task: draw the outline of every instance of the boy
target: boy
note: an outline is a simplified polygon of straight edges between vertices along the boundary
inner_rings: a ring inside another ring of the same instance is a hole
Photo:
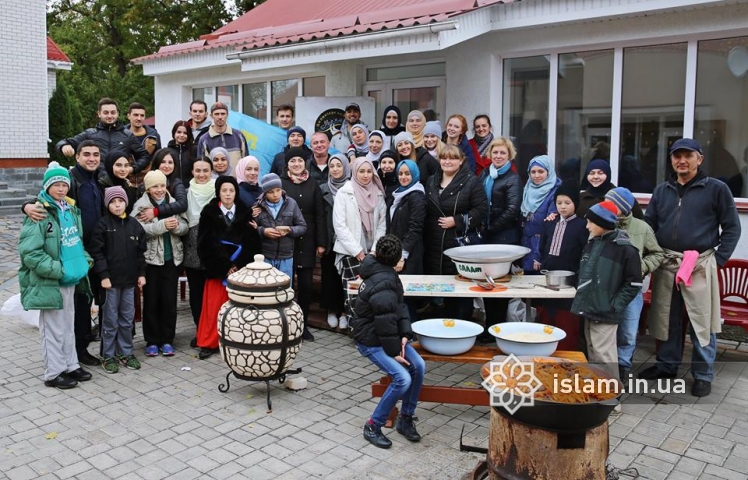
[[[619,374],[617,367],[618,362],[616,344],[617,326],[623,319],[625,309],[635,296],[641,287],[641,269],[639,256],[636,249],[631,243],[626,232],[616,228],[617,208],[611,201],[604,201],[590,208],[587,213],[587,230],[591,233],[591,238],[584,249],[580,265],[577,292],[572,304],[572,312],[585,318],[584,327],[589,362],[602,364],[609,373],[617,378]]]
[[[147,247],[145,231],[138,221],[128,216],[125,212],[128,202],[127,194],[121,186],[105,188],[104,200],[109,212],[99,220],[93,232],[90,246],[91,254],[94,259],[94,270],[101,280],[101,286],[106,292],[106,299],[103,306],[102,339],[103,369],[111,375],[119,371],[119,362],[130,369],[140,369],[140,363],[133,354],[132,336],[134,315],[135,286],[142,288],[146,282],[145,278],[146,264],[144,255]]]
[[[46,219],[37,222],[25,217],[19,237],[19,254],[21,261],[19,272],[22,306],[27,310],[40,310],[39,325],[43,356],[45,385],[61,389],[74,388],[79,381],[91,380],[92,375],[80,367],[76,353],[74,330],[74,294],[76,290],[85,295],[91,295],[87,277],[92,258],[83,249],[80,211],[67,196],[71,182],[69,173],[56,162],[51,162],[43,177],[43,188],[36,199],[47,212]]]
[[[267,262],[293,279],[293,259],[295,243],[294,239],[306,234],[307,226],[300,209],[294,199],[287,196],[283,190],[280,177],[272,172],[263,177],[261,184],[263,192],[258,202],[261,212],[251,224],[256,228],[262,240],[262,252]]]
[[[394,268],[401,261],[402,243],[396,236],[389,234],[379,239],[376,244],[376,253],[365,257],[360,268],[360,275],[363,280],[356,300],[355,315],[351,323],[353,337],[357,343],[357,349],[392,380],[363,430],[363,437],[378,448],[390,448],[392,443],[381,431],[391,411],[399,399],[402,399],[402,409],[395,426],[396,431],[412,442],[418,442],[421,438],[415,427],[413,419],[425,372],[425,362],[408,342],[413,336],[408,310],[403,301],[403,286]]]
[[[657,242],[654,232],[648,224],[632,215],[632,210],[635,200],[631,192],[623,187],[617,187],[606,193],[605,198],[615,204],[618,210],[619,228],[627,232],[631,243],[638,249],[641,264],[642,278],[658,269],[664,258],[664,252]],[[619,372],[622,379],[627,379],[632,367],[632,359],[636,344],[639,321],[643,305],[643,295],[640,287],[633,301],[627,306],[617,332],[617,348]]]

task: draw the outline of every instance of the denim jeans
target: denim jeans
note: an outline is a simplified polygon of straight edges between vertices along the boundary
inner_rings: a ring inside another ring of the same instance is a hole
[[[377,347],[370,347],[357,343],[357,347],[360,353],[367,358],[383,372],[390,376],[392,380],[370,418],[376,426],[383,427],[391,411],[395,406],[398,400],[402,399],[401,414],[413,416],[423,382],[425,370],[425,362],[409,343],[405,348],[405,357],[411,366],[405,366],[386,353],[381,346]]]
[[[294,277],[293,266],[293,256],[285,259],[272,259],[266,258],[265,262],[271,265],[282,272],[289,276],[292,282]]]
[[[618,325],[617,336],[618,365],[628,370],[632,369],[632,358],[635,351],[639,321],[643,305],[643,294],[641,288],[636,296],[625,309],[621,323]]]
[[[686,315],[685,305],[680,291],[673,287],[670,311],[668,337],[666,341],[660,343],[656,355],[659,369],[665,373],[675,374],[682,361],[683,355],[682,329],[683,319]],[[689,321],[689,333],[693,346],[691,366],[691,372],[694,379],[712,382],[714,374],[714,364],[716,357],[716,335],[711,333],[709,345],[702,347],[699,342]]]

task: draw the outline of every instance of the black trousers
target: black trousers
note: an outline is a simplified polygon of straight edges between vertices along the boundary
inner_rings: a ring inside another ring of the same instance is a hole
[[[445,317],[449,318],[466,320],[471,322],[473,310],[473,298],[444,298],[444,309]]]
[[[344,311],[344,303],[345,299],[344,292],[341,288],[342,280],[335,266],[335,260],[336,254],[332,252],[323,256],[320,260],[321,268],[322,296],[320,303],[321,308],[325,309],[330,313],[340,316]]]
[[[313,267],[307,268],[296,268],[296,287],[295,285],[296,300],[302,311],[305,325],[306,325],[308,318],[311,303],[313,286]]]
[[[79,354],[86,352],[91,340],[91,300],[87,295],[79,293],[74,293],[74,331],[76,347],[76,352]],[[98,276],[90,270],[88,276],[93,299],[100,307],[103,303],[103,299],[99,299],[100,291],[100,280]],[[99,313],[100,319],[103,314],[103,308],[99,308]]]
[[[172,344],[174,340],[177,314],[176,310],[178,277],[180,270],[171,259],[162,266],[152,265],[147,265],[146,274],[146,284],[143,289],[144,305],[143,333],[147,346],[156,345],[160,347],[167,343]]]
[[[505,322],[509,300],[508,298],[484,298],[485,316],[485,326],[488,327],[495,324]]]
[[[201,315],[203,300],[204,287],[206,280],[205,270],[201,269],[185,268],[187,278],[189,287],[189,300],[190,308],[194,323],[197,327]]]

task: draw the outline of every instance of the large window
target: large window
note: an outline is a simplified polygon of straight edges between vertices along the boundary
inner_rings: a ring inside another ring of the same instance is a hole
[[[259,119],[266,119],[267,115],[267,82],[247,84],[242,85],[243,99],[242,97],[243,113]]]
[[[295,100],[299,93],[299,79],[290,79],[286,80],[271,81],[272,103],[272,121],[275,125],[275,116],[279,106],[287,104],[295,107]]]

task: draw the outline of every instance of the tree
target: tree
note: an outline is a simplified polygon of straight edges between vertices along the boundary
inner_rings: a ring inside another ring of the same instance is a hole
[[[246,13],[256,7],[265,2],[265,0],[235,0],[235,5],[232,11],[235,18],[240,16]]]
[[[71,160],[58,153],[55,149],[55,145],[59,140],[70,137],[80,132],[83,128],[81,115],[79,107],[73,98],[67,85],[66,75],[58,73],[57,84],[52,96],[49,101],[48,107],[49,129],[50,142],[48,146],[48,150],[50,155],[50,160],[56,160],[62,165],[70,166]]]

